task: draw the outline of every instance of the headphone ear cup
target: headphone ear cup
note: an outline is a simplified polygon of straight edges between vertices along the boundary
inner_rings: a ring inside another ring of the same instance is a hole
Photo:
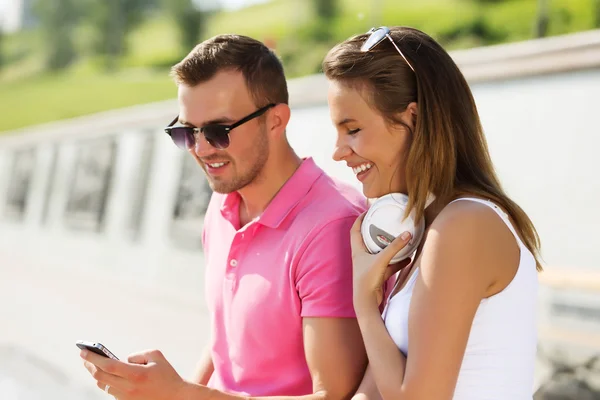
[[[415,216],[413,210],[409,215],[402,223],[398,235],[405,231],[411,232],[411,238],[404,248],[399,251],[392,259],[389,263],[393,264],[397,263],[407,258],[413,254],[416,250],[421,240],[424,230],[424,221],[422,218],[419,224],[415,223]]]
[[[386,247],[397,237],[402,233],[406,231],[410,232],[412,237],[408,244],[393,257],[390,263],[396,263],[412,255],[418,246],[423,234],[425,225],[423,219],[416,225],[414,209],[405,219],[404,214],[409,199],[406,195],[399,193],[391,193],[380,198],[373,202],[366,215],[361,226],[361,232],[365,246],[372,254],[376,254]]]

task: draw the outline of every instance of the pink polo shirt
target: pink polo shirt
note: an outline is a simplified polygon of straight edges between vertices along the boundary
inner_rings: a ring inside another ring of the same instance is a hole
[[[352,269],[349,231],[357,216],[366,209],[366,201],[357,190],[326,175],[309,157],[301,165],[271,202],[261,217],[240,228],[239,213],[240,196],[236,192],[226,195],[214,193],[206,214],[203,241],[206,263],[205,292],[212,329],[211,335],[212,357],[215,369],[208,386],[225,392],[256,396],[285,395],[305,395],[313,392],[312,383],[303,348],[302,317],[355,317],[352,302]]]

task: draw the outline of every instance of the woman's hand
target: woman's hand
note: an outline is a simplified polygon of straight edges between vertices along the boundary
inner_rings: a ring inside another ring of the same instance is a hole
[[[389,278],[411,262],[410,257],[396,264],[390,265],[389,264],[395,254],[401,250],[409,241],[411,237],[410,232],[405,232],[395,239],[393,242],[380,252],[376,254],[371,254],[367,249],[364,244],[361,232],[361,227],[365,214],[364,212],[355,222],[351,230],[351,240],[353,267],[353,286],[354,306],[357,313],[367,309],[378,308],[382,301],[384,295],[383,290],[384,284]]]

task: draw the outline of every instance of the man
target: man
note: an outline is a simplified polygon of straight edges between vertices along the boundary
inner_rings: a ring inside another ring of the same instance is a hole
[[[82,351],[86,366],[98,382],[98,386],[119,399],[230,399],[266,397],[316,399],[343,399],[353,394],[359,384],[366,366],[366,355],[352,305],[352,274],[349,230],[366,205],[362,195],[350,187],[328,177],[310,158],[300,159],[286,139],[286,126],[290,117],[287,87],[281,62],[264,44],[245,36],[221,35],[203,42],[173,68],[172,73],[178,85],[179,117],[166,129],[178,146],[186,148],[203,169],[214,192],[205,217],[203,244],[206,261],[205,293],[212,327],[211,340],[193,381],[184,381],[157,350],[129,356],[128,363],[112,360]]]

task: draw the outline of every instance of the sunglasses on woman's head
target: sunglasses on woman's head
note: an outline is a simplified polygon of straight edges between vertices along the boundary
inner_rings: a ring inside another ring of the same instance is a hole
[[[179,115],[165,128],[165,132],[170,136],[175,144],[180,148],[186,150],[192,149],[195,145],[199,134],[202,133],[209,144],[218,149],[224,149],[228,147],[230,143],[230,131],[247,122],[264,114],[269,109],[276,104],[270,104],[263,107],[243,118],[231,125],[215,124],[211,124],[201,127],[179,126],[173,126],[179,120]]]
[[[414,69],[408,60],[396,44],[390,34],[390,29],[384,26],[377,28],[372,28],[366,33],[370,35],[361,47],[361,52],[368,52],[381,42],[386,38],[390,41],[395,48],[407,64],[411,69],[412,71],[416,73]]]

